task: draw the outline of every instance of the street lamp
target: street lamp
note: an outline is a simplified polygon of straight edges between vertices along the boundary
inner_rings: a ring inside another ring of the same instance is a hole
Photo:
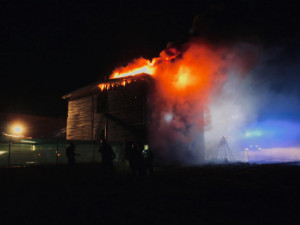
[[[24,127],[23,125],[18,123],[19,124],[13,124],[10,129],[12,131],[10,132],[12,137],[22,137],[22,135],[24,132]]]
[[[19,134],[21,134],[23,131],[23,127],[19,125],[15,125],[13,128],[14,133]]]
[[[12,137],[13,137],[17,138],[22,137],[22,133],[24,132],[24,127],[20,124],[14,124],[11,128],[11,134],[6,136],[10,137],[9,138],[9,143],[8,160],[8,168],[10,168],[10,161],[11,149]]]

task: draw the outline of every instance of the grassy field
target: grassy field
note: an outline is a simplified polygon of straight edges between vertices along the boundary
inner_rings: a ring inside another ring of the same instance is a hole
[[[107,176],[98,164],[82,164],[72,168],[62,165],[4,169],[0,169],[1,183],[1,224],[133,224],[234,224],[298,224],[300,209],[300,167],[288,165],[242,165],[220,166],[186,167],[156,167],[154,175],[141,178],[133,178],[126,168],[117,167],[113,177]]]

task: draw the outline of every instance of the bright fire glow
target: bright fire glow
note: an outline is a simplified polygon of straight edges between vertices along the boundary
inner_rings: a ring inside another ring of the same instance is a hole
[[[191,78],[190,69],[187,67],[180,67],[180,68],[177,75],[176,74],[177,79],[174,83],[174,87],[178,89],[179,90],[184,89],[192,83],[192,79],[189,78]]]
[[[109,82],[99,84],[98,86],[101,91],[110,89],[112,87],[121,85],[126,86],[127,83],[130,83],[132,78],[137,75],[144,74],[150,75],[157,80],[162,87],[164,94],[169,95],[181,95],[185,96],[194,94],[200,90],[202,94],[207,94],[207,91],[211,89],[217,79],[222,82],[222,76],[215,76],[223,65],[223,61],[220,57],[219,52],[215,52],[207,46],[198,43],[194,43],[185,46],[185,51],[181,52],[174,48],[169,48],[161,52],[159,57],[151,59],[151,61],[143,58],[139,58],[134,60],[124,67],[116,68],[111,75]],[[111,79],[118,79],[114,81]]]
[[[161,52],[159,57],[149,60],[142,58],[135,59],[126,66],[117,68],[113,71],[108,81],[98,85],[100,90],[107,90],[113,87],[124,86],[133,81],[140,79],[138,75],[146,74],[152,77],[155,81],[155,86],[149,97],[153,119],[149,125],[149,129],[155,132],[149,132],[152,147],[163,150],[163,157],[169,153],[169,156],[175,155],[182,161],[189,160],[192,158],[185,158],[182,148],[191,153],[188,157],[203,159],[202,155],[194,155],[203,150],[202,139],[202,135],[207,126],[210,122],[208,107],[211,102],[213,96],[218,93],[227,78],[228,72],[235,64],[237,73],[241,72],[237,61],[235,49],[229,49],[225,47],[213,47],[195,40],[180,46],[180,50],[173,47],[169,47],[165,50]],[[204,114],[209,115],[204,119]]]
[[[170,62],[171,60],[176,58],[179,54],[180,53],[177,49],[173,48],[168,48],[170,49],[165,50],[160,53],[160,57],[154,58],[151,61],[143,58],[136,59],[134,60],[125,67],[120,67],[114,70],[111,76],[110,77],[111,79],[128,77],[129,76],[133,76],[137,75],[142,74],[154,75],[156,72],[157,66],[162,63]]]
[[[133,61],[132,63],[128,64],[128,66],[119,68],[114,71],[110,78],[113,79],[118,78],[122,78],[130,76],[134,76],[140,74],[147,74],[152,75],[155,73],[155,69],[154,64],[156,60],[152,60],[152,62],[143,58],[141,58]]]

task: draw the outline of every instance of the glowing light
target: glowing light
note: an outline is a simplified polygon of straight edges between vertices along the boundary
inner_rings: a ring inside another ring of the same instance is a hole
[[[3,133],[3,135],[10,137],[16,138],[20,138],[22,136],[17,135],[7,134],[8,133]]]
[[[31,144],[37,143],[35,141],[23,140],[20,141],[23,143],[33,143]]]
[[[23,127],[20,125],[16,125],[13,127],[13,131],[15,134],[19,134],[23,132]]]
[[[260,130],[256,130],[252,131],[248,131],[245,133],[245,137],[259,137],[263,135],[263,132]]]
[[[171,113],[167,113],[166,115],[165,113],[164,119],[167,123],[171,122],[173,119],[173,114]]]
[[[8,133],[4,133],[5,136],[13,137],[18,138],[23,137],[23,134],[25,130],[25,128],[23,124],[19,122],[17,122],[13,124],[9,127],[9,131]]]

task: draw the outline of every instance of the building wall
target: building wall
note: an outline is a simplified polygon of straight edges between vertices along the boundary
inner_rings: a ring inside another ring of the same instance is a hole
[[[148,106],[149,90],[154,84],[145,80],[139,80],[126,85],[125,87],[121,86],[102,91],[98,90],[95,92],[91,93],[87,96],[75,99],[70,99],[68,105],[67,134],[67,140],[78,140],[93,141],[98,147],[101,137],[106,137],[108,141],[112,146],[120,161],[126,158],[126,149],[134,142],[147,143],[147,130],[149,122],[147,115],[149,111]],[[205,157],[204,134],[204,130],[197,140],[197,148],[194,153],[195,158],[203,162]]]
[[[66,139],[69,140],[92,140],[92,120],[93,116],[92,114],[93,96],[89,96],[82,98],[68,101],[68,113],[66,135]]]
[[[148,82],[144,80],[139,80],[126,85],[125,87],[121,86],[110,89],[106,91],[100,91],[96,94],[77,99],[69,100],[68,107],[67,132],[67,140],[99,140],[101,135],[106,137],[109,142],[114,142],[137,141],[146,139],[147,119],[147,108]]]
[[[122,86],[112,90],[108,91],[107,96],[108,101],[106,113],[105,112],[106,121],[107,139],[110,141],[137,141],[141,139],[145,139],[146,124],[146,120],[147,112],[146,107],[147,93],[146,84],[142,82],[138,82],[129,84],[125,87]]]

